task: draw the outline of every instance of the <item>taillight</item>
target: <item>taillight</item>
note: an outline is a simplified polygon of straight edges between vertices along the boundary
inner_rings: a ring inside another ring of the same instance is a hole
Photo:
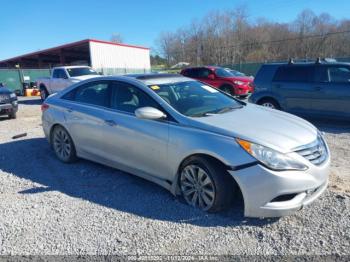
[[[49,105],[44,103],[41,105],[41,111],[43,112],[47,110],[48,108],[49,110]]]

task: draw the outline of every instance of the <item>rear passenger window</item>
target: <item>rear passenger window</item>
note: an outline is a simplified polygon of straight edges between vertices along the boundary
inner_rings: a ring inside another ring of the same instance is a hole
[[[350,83],[350,69],[346,67],[341,66],[337,67],[338,66],[333,66],[328,68],[330,82],[337,83]]]
[[[291,65],[287,66],[283,66],[278,68],[274,77],[273,81],[282,82],[310,82],[313,77],[313,71],[311,67],[305,66],[298,66]]]
[[[76,88],[62,97],[64,99],[83,103],[100,106],[107,107],[109,107],[110,103],[110,97],[109,82],[107,81],[100,81],[96,82],[91,82],[80,86]]]

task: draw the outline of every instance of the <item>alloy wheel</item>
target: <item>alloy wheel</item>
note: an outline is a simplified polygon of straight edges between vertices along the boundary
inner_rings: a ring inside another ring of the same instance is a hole
[[[196,165],[188,165],[182,170],[180,180],[180,185],[182,193],[187,203],[191,205],[199,208],[205,211],[209,210],[213,206],[215,198],[215,189],[214,184],[211,178],[205,170],[200,167]]]
[[[262,106],[270,108],[275,109],[275,107],[272,103],[268,102],[264,102],[262,105]]]
[[[53,138],[53,144],[56,154],[61,160],[66,161],[70,158],[72,147],[69,135],[67,133],[64,129],[60,128],[57,128],[54,133]]]

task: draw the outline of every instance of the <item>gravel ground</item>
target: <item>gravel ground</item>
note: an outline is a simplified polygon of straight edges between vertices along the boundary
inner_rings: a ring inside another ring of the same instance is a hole
[[[331,254],[350,255],[350,169],[348,165],[350,158],[350,126],[346,123],[324,122],[314,122],[320,129],[326,132],[333,158],[331,181],[328,191],[319,199],[310,206],[291,216],[278,219],[247,219],[242,216],[242,205],[237,201],[237,207],[220,214],[207,214],[193,209],[160,187],[136,177],[90,162],[82,160],[75,164],[67,165],[60,163],[55,157],[44,137],[41,126],[39,100],[22,98],[17,120],[0,119],[0,255],[9,255],[77,254],[158,255],[201,254],[212,255],[230,254],[237,255],[274,254],[278,255]],[[12,136],[24,132],[28,133],[26,137],[13,140]]]

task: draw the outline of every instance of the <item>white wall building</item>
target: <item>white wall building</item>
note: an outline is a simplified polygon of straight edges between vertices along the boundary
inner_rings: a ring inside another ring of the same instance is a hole
[[[91,67],[106,74],[113,74],[133,72],[135,73],[137,72],[141,73],[145,72],[149,72],[151,68],[150,59],[150,52],[149,48],[142,47],[138,46],[134,46],[123,44],[119,44],[95,40],[89,40],[90,54]]]
[[[150,58],[150,49],[145,47],[130,45],[122,43],[115,43],[91,39],[88,39],[71,43],[31,53],[0,61],[0,68],[15,68],[19,67],[25,69],[49,69],[55,66],[72,65],[89,65],[96,70],[105,74],[145,73],[151,71]]]

